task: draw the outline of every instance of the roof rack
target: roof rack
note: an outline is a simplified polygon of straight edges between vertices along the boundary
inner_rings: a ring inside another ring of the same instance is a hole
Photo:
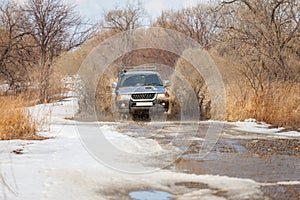
[[[157,69],[157,67],[155,66],[122,66],[121,69],[121,73],[125,73],[131,71],[156,71]]]

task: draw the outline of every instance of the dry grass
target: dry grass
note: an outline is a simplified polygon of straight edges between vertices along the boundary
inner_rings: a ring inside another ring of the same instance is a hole
[[[274,83],[267,89],[262,93],[255,94],[251,89],[244,86],[240,89],[235,85],[228,86],[227,99],[227,120],[232,121],[244,120],[248,118],[255,118],[256,120],[272,124],[272,125],[280,127],[284,127],[293,130],[298,130],[300,127],[300,83]]]
[[[97,116],[99,121],[113,121],[113,112],[116,112],[116,110],[112,110],[113,106],[114,100],[112,96],[113,88],[112,90],[111,84],[114,80],[113,79],[114,75],[108,70],[103,74],[98,83],[97,90],[95,98],[95,105]]]
[[[293,130],[298,130],[300,127],[300,83],[294,82],[277,82],[269,83],[269,86],[265,85],[262,91],[255,93],[253,89],[249,87],[249,83],[244,76],[241,76],[240,71],[244,66],[230,57],[219,55],[215,49],[211,49],[210,53],[212,57],[219,69],[223,77],[226,88],[226,97],[227,101],[226,110],[226,120],[231,121],[242,121],[250,118],[254,118],[258,121],[268,123],[274,126],[283,127]],[[293,58],[291,62],[296,62],[296,59]],[[268,83],[268,80],[263,80],[267,83]],[[296,63],[295,66],[299,66]]]
[[[30,104],[23,97],[9,96],[0,97],[0,140],[7,140],[22,139],[31,140],[46,139],[35,134],[38,130],[38,123],[32,117],[30,113],[27,109],[23,109]]]

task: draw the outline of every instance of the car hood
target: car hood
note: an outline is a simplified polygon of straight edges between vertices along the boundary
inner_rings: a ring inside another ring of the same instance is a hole
[[[125,94],[142,93],[165,93],[166,91],[165,87],[163,86],[142,86],[140,87],[124,87],[118,88],[117,93],[121,94]]]

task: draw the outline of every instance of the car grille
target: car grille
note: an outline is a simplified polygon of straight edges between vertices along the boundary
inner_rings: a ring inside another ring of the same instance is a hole
[[[142,93],[138,94],[133,94],[131,95],[132,99],[137,100],[151,100],[155,98],[155,93]]]

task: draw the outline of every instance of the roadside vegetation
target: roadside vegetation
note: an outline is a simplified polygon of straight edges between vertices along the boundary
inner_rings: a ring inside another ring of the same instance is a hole
[[[240,87],[239,85],[228,87],[227,106],[227,114],[226,118],[230,121],[242,121],[246,119],[252,118],[258,120],[256,121],[265,122],[271,124],[276,127],[284,127],[290,130],[299,130],[300,124],[300,89],[300,83],[294,83],[284,82],[280,83],[275,83],[271,85],[267,92],[254,93],[249,87],[247,91],[247,85],[243,89],[235,87]]]
[[[227,108],[225,120],[232,121],[244,120],[250,118],[299,131],[300,122],[300,5],[298,0],[285,1],[281,0],[221,0],[215,3],[199,4],[195,6],[178,10],[165,10],[155,19],[149,20],[142,4],[137,1],[127,2],[103,13],[101,21],[94,21],[84,20],[75,10],[74,5],[64,3],[57,0],[28,0],[22,5],[17,4],[12,1],[0,0],[0,85],[6,85],[6,89],[0,91],[2,108],[0,112],[1,118],[0,135],[2,139],[13,133],[6,128],[5,121],[15,124],[21,120],[16,120],[13,114],[3,114],[15,110],[4,105],[11,104],[19,104],[15,116],[28,118],[29,126],[25,128],[29,134],[37,129],[36,124],[26,112],[21,111],[19,102],[23,102],[16,96],[34,90],[37,103],[49,102],[58,97],[64,90],[61,78],[74,75],[88,54],[100,43],[106,39],[120,32],[144,27],[145,21],[151,21],[149,27],[161,27],[175,30],[192,38],[200,44],[209,52],[219,68],[224,80],[227,96]],[[128,66],[155,63],[159,65],[165,65],[182,72],[190,82],[197,96],[201,110],[202,119],[210,119],[210,98],[203,79],[195,73],[189,76],[193,70],[189,63],[185,63],[178,55],[154,49],[146,49],[132,52],[122,56],[109,66],[108,73],[99,79],[96,98],[96,110],[100,120],[113,120],[113,115],[111,93],[111,82],[115,81],[119,66]],[[179,114],[178,103],[174,101],[170,113],[170,119],[175,118]],[[172,85],[176,86],[175,78]],[[19,138],[23,134],[20,130]],[[170,74],[169,78],[175,77]]]
[[[300,83],[300,47],[299,38],[300,20],[299,16],[300,6],[299,1],[274,1],[270,0],[260,1],[224,1],[222,5],[223,15],[222,24],[224,24],[224,30],[218,50],[220,55],[237,63],[240,67],[236,68],[236,73],[232,78],[233,82],[229,88],[231,90],[228,94],[228,120],[242,120],[248,118],[254,118],[259,121],[270,123],[276,126],[283,126],[292,129],[296,129],[300,127]]]
[[[27,108],[27,100],[36,103],[46,103],[54,100],[61,96],[63,90],[61,80],[63,76],[54,70],[58,58],[65,53],[78,47],[93,36],[98,26],[84,19],[76,13],[73,5],[65,4],[57,0],[27,0],[18,4],[17,1],[4,0],[0,0],[0,92],[1,96],[0,103],[0,139],[34,139],[41,138],[35,135],[38,130],[38,122],[34,120]]]
[[[29,102],[25,100],[24,97],[18,96],[2,96],[0,99],[0,140],[22,139],[31,140],[42,139],[42,137],[37,136],[36,133],[38,130],[38,126],[39,122],[35,119],[32,116],[28,109],[23,107],[29,106]]]
[[[282,126],[296,130],[300,127],[300,83],[300,42],[300,17],[299,19],[300,5],[298,0],[284,1],[263,0],[259,1],[241,0],[235,0],[231,1],[221,1],[215,5],[201,5],[176,11],[164,11],[155,23],[162,27],[174,29],[183,33],[193,38],[209,51],[216,62],[223,76],[227,92],[227,111],[226,120],[232,121],[243,120],[251,118],[278,126]],[[201,79],[199,83],[201,86]]]

